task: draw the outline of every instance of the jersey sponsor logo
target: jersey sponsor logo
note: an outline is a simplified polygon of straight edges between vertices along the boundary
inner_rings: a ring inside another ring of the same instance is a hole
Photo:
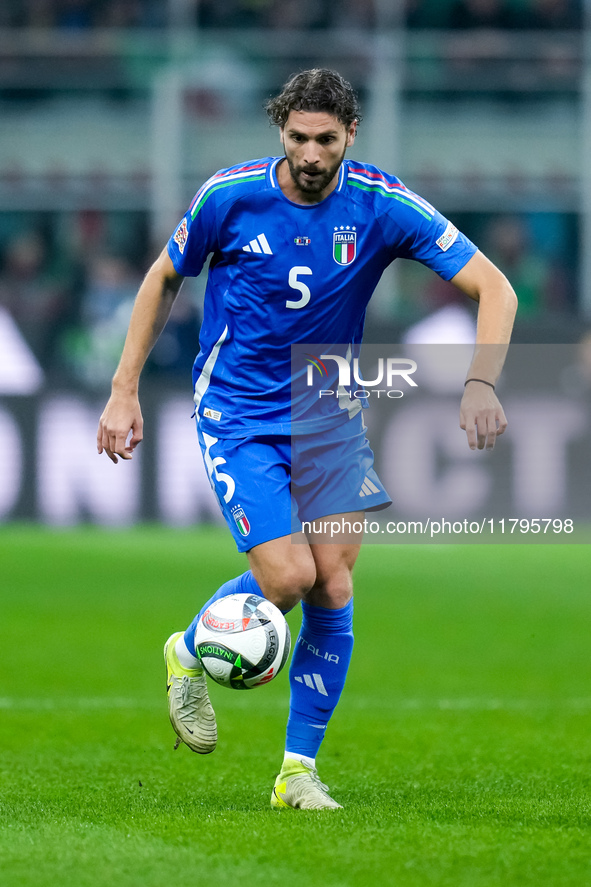
[[[176,231],[174,235],[174,242],[176,242],[179,247],[180,253],[183,254],[185,246],[187,242],[188,236],[188,232],[186,219],[183,219]]]
[[[294,244],[300,246],[307,246],[311,244],[311,239],[308,237],[299,236],[294,238]]]
[[[222,413],[218,411],[209,408],[205,408],[203,412],[204,419],[205,418],[211,419],[215,421],[220,421],[222,417]]]
[[[246,245],[242,247],[243,251],[250,253],[256,253],[260,254],[263,253],[269,255],[274,255],[271,248],[264,233],[261,233]]]
[[[241,505],[237,505],[232,508],[231,512],[240,534],[245,537],[249,535],[250,531],[250,524]]]
[[[443,234],[435,241],[442,251],[447,251],[452,245],[458,237],[459,231],[451,222],[448,222],[447,226]]]
[[[346,226],[340,226],[340,228],[335,227],[333,235],[333,257],[338,264],[344,266],[351,264],[354,260],[356,256],[356,239],[357,235],[355,227]]]

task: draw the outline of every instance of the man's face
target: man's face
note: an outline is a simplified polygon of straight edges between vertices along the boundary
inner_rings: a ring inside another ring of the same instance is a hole
[[[353,144],[356,128],[356,121],[348,129],[333,116],[325,112],[291,111],[284,127],[280,130],[280,134],[293,186],[301,200],[308,202],[320,201],[332,191],[336,184],[335,178],[344,157],[346,149]]]

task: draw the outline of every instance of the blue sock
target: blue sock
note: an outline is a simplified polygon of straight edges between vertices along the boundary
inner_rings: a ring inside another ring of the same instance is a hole
[[[255,594],[265,598],[250,569],[243,574],[230,580],[220,587],[215,593],[204,605],[194,619],[184,635],[185,645],[190,653],[195,657],[195,633],[199,619],[208,607],[215,601],[231,594],[238,593]]]
[[[290,712],[287,726],[286,751],[315,758],[326,731],[326,727],[342,693],[353,648],[353,600],[344,607],[334,610],[316,607],[302,603],[303,617],[290,668]]]

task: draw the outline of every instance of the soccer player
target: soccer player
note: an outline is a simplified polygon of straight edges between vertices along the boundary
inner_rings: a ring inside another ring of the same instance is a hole
[[[184,277],[198,275],[211,253],[199,352],[194,365],[194,395],[198,438],[209,477],[239,550],[247,554],[249,569],[214,592],[185,632],[174,632],[165,644],[170,719],[180,741],[202,755],[214,751],[217,738],[216,722],[193,637],[199,616],[212,601],[235,592],[260,594],[286,612],[301,602],[303,617],[290,668],[290,704],[284,760],[272,793],[274,808],[339,809],[317,774],[316,756],[344,686],[353,645],[352,572],[362,540],[356,536],[331,544],[297,527],[319,518],[362,520],[364,511],[384,508],[391,502],[375,471],[361,416],[346,398],[332,398],[319,419],[290,414],[290,346],[295,343],[337,343],[354,348],[361,342],[366,307],[384,269],[398,256],[421,261],[479,303],[476,347],[461,400],[460,421],[472,449],[491,448],[507,422],[494,390],[512,328],[517,299],[505,276],[451,223],[395,177],[364,163],[344,159],[353,144],[360,115],[356,94],[337,72],[318,68],[295,75],[266,107],[271,121],[278,126],[284,155],[249,161],[216,173],[202,186],[138,292],[121,360],[113,379],[111,395],[99,423],[97,445],[113,461],[130,458],[142,438],[143,425],[137,384],[146,358],[164,326]],[[297,445],[298,472],[292,483],[291,434]]]

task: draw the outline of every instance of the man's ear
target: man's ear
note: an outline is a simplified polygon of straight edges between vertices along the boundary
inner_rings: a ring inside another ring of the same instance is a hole
[[[347,134],[347,138],[346,147],[351,147],[353,144],[355,139],[357,128],[357,120],[355,119],[351,124]]]

